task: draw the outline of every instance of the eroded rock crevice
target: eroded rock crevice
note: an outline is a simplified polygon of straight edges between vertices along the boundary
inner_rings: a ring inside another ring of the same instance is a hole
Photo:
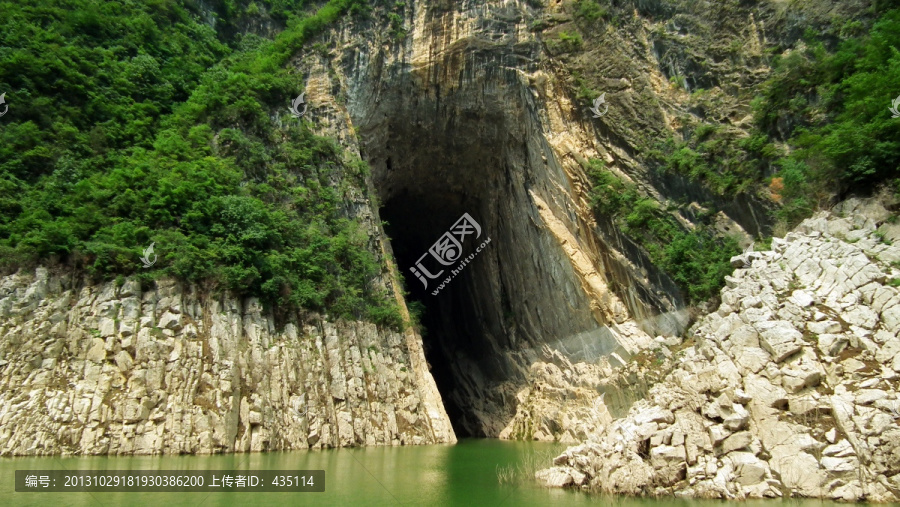
[[[360,151],[369,164],[383,222],[410,297],[424,305],[425,351],[458,435],[499,436],[512,423],[535,364],[559,357],[574,361],[592,361],[615,352],[625,358],[649,337],[632,318],[636,312],[645,317],[678,310],[679,299],[653,299],[670,288],[643,279],[597,236],[597,225],[583,216],[578,185],[560,162],[557,148],[548,140],[544,106],[525,75],[537,69],[539,45],[532,40],[485,41],[476,32],[448,44],[444,39],[446,27],[465,22],[422,16],[422,36],[405,58],[391,62],[388,55],[359,53],[345,60],[351,99],[348,109],[360,140]],[[488,237],[491,242],[440,290],[454,265],[425,286],[409,269],[466,212],[481,226],[482,235],[463,244],[463,257],[470,256]],[[648,319],[644,324],[653,333],[658,327],[678,328],[677,319],[667,324]],[[525,18],[509,15],[507,34],[522,33],[514,27]],[[466,10],[454,14],[465,19]]]
[[[509,87],[500,83],[493,93],[463,89],[444,97],[426,92],[423,97],[397,96],[385,102],[408,105],[394,108],[393,118],[375,130],[360,126],[364,154],[370,159],[386,231],[412,299],[424,303],[425,346],[432,368],[459,433],[480,436],[497,436],[513,413],[515,391],[507,382],[521,383],[542,344],[560,336],[574,335],[600,326],[565,254],[545,227],[530,194],[536,186],[545,185],[549,178],[537,171],[545,172],[540,139],[534,139],[536,118],[529,118],[527,97],[512,76]],[[476,254],[454,278],[452,271],[460,266],[442,267],[426,254],[426,262],[432,262],[431,274],[443,273],[426,286],[409,271],[424,254],[466,212],[481,226],[481,235],[463,242],[463,257]],[[593,344],[597,355],[615,350],[616,341],[610,337]],[[489,239],[482,252],[475,249]],[[442,288],[438,287],[449,277],[453,278]]]

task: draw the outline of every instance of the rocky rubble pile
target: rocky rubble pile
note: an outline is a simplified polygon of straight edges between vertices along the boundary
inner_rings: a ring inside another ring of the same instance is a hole
[[[361,322],[330,322],[314,314],[280,329],[256,299],[203,296],[170,280],[157,282],[156,287],[146,291],[135,281],[81,286],[69,277],[54,276],[41,267],[34,274],[22,273],[0,278],[0,455],[208,453],[298,449],[361,445],[390,445],[456,441],[425,363],[418,336],[398,333]]]
[[[557,457],[552,468],[539,471],[535,477],[551,487],[577,487],[614,493],[676,495],[730,499],[790,496],[821,497],[845,500],[897,501],[900,497],[900,336],[899,248],[885,243],[874,222],[863,214],[844,218],[823,213],[807,220],[783,239],[774,238],[771,251],[746,253],[731,260],[739,267],[727,281],[718,310],[702,318],[691,329],[683,349],[659,351],[670,371],[663,381],[653,386],[648,397],[632,406],[626,417],[612,421],[594,437]]]

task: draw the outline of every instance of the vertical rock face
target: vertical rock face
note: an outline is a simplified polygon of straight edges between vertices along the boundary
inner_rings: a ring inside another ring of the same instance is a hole
[[[642,2],[630,8],[608,6],[616,21],[594,22],[585,33],[584,52],[558,51],[562,35],[584,24],[565,2],[500,0],[455,2],[414,1],[397,10],[403,25],[388,27],[382,18],[358,19],[333,36],[334,50],[300,58],[294,63],[306,76],[318,125],[342,139],[358,139],[360,152],[373,165],[372,182],[394,253],[413,299],[424,302],[425,350],[458,432],[475,435],[574,439],[582,431],[559,415],[567,402],[537,394],[536,383],[556,377],[549,364],[573,372],[567,365],[609,356],[613,366],[651,344],[650,336],[680,334],[688,320],[678,289],[608,217],[594,216],[588,194],[591,184],[583,163],[588,159],[601,159],[617,177],[631,182],[661,203],[694,202],[674,215],[687,227],[707,210],[698,203],[716,202],[716,228],[746,242],[770,229],[765,200],[746,192],[739,198],[718,195],[689,177],[651,169],[642,155],[657,143],[685,132],[685,116],[701,116],[721,124],[736,138],[748,135],[750,96],[770,70],[765,50],[774,46],[790,47],[798,38],[800,25],[819,26],[834,12],[847,13],[867,2],[824,2],[793,13],[779,2],[701,4],[689,1]],[[431,294],[443,277],[424,285],[407,271],[463,212],[475,217],[492,243],[438,294]],[[587,81],[609,92],[609,115],[592,119],[581,91]],[[562,382],[564,389],[597,386],[598,371],[574,373]],[[524,399],[537,411],[529,414],[520,410]]]
[[[709,88],[718,113],[740,134],[748,119],[746,105],[730,91],[760,82],[769,71],[762,52],[773,32],[801,34],[800,25],[779,2],[761,2],[762,20],[747,15],[741,2],[637,2],[625,36],[606,22],[577,63],[549,50],[546,42],[573,21],[560,3],[525,0],[398,1],[402,30],[380,17],[350,18],[322,38],[333,44],[298,54],[292,63],[303,76],[311,123],[369,161],[375,206],[363,194],[345,203],[346,212],[371,233],[373,249],[396,261],[412,299],[424,302],[424,334],[383,332],[363,323],[330,323],[317,317],[279,330],[254,301],[204,297],[169,283],[144,293],[131,284],[87,287],[43,271],[3,278],[0,310],[0,452],[15,454],[62,452],[205,452],[454,441],[453,419],[459,434],[578,441],[625,410],[648,389],[645,381],[611,373],[627,358],[656,343],[650,336],[680,334],[688,320],[678,289],[608,217],[596,217],[591,208],[585,159],[604,159],[611,171],[653,198],[706,202],[711,196],[683,176],[662,177],[641,163],[639,151],[679,129],[679,114],[694,108],[683,89],[673,91],[669,77],[686,76],[687,89]],[[464,212],[474,217],[491,243],[437,294],[432,293],[447,274],[424,286],[408,271]],[[577,80],[573,68],[602,74],[610,103],[609,114],[595,121],[573,95]],[[758,328],[759,347],[744,360],[764,364],[768,357],[790,358],[800,343],[780,322]],[[769,226],[755,201],[723,203],[722,229],[755,235]],[[713,37],[733,32],[745,43],[703,51]],[[652,458],[666,469],[680,458],[679,451],[662,447]],[[794,389],[815,381],[802,368],[789,375]],[[402,299],[400,274],[395,270],[382,282]],[[534,26],[535,21],[557,27],[543,36]],[[747,436],[729,434],[729,448],[743,443]],[[841,348],[840,338],[825,338],[823,347]],[[274,33],[271,23],[251,28],[262,34]],[[832,15],[824,6],[816,19]],[[821,336],[838,336],[826,327]]]
[[[601,235],[586,199],[586,179],[580,163],[582,151],[591,155],[593,134],[581,126],[570,133],[567,107],[547,107],[564,98],[553,90],[542,67],[541,44],[527,27],[532,9],[526,2],[466,0],[458,3],[410,2],[405,13],[408,37],[399,43],[370,25],[347,23],[332,34],[339,44],[330,53],[304,52],[293,62],[306,76],[307,100],[314,125],[371,161],[373,190],[384,207],[372,209],[364,196],[346,204],[347,212],[371,231],[374,248],[395,256],[404,273],[463,212],[472,215],[492,243],[437,297],[409,277],[409,290],[426,304],[424,345],[419,335],[387,333],[360,323],[332,324],[317,318],[279,331],[255,302],[203,297],[169,284],[145,293],[130,285],[85,287],[39,270],[34,281],[22,274],[5,278],[6,293],[0,316],[3,394],[10,406],[2,415],[2,452],[17,454],[64,452],[110,453],[243,451],[365,444],[453,442],[444,404],[463,434],[516,437],[511,426],[519,399],[527,390],[530,369],[542,359],[591,360],[613,353],[625,358],[648,344],[649,333],[678,332],[687,320],[675,288],[635,251],[626,256],[620,238]],[[389,221],[390,244],[384,240],[377,218]],[[443,403],[432,379],[429,365],[443,390]],[[384,283],[397,291],[397,274]]]
[[[208,453],[300,449],[363,445],[399,445],[452,442],[456,439],[424,362],[419,336],[377,329],[374,325],[355,322],[332,323],[312,314],[301,324],[288,323],[280,330],[255,299],[201,296],[173,282],[161,282],[152,290],[142,291],[137,282],[82,287],[69,277],[52,275],[40,267],[33,276],[19,273],[0,280],[0,455]]]
[[[407,275],[408,291],[425,305],[426,350],[457,430],[465,434],[499,436],[511,421],[532,364],[560,353],[567,360],[593,360],[613,352],[626,357],[647,345],[651,334],[680,332],[688,317],[675,287],[618,238],[601,234],[586,198],[587,180],[580,162],[593,153],[593,134],[581,126],[570,132],[569,111],[552,103],[563,98],[549,85],[540,43],[528,27],[534,9],[525,2],[467,0],[447,6],[439,2],[411,2],[405,13],[408,37],[401,42],[359,25],[339,34],[337,48],[326,58],[316,55],[295,62],[308,76],[308,98],[322,127],[337,136],[352,130],[358,133],[361,153],[372,165],[372,180],[399,267],[405,273],[462,214],[469,212],[492,242],[447,287],[432,295],[444,275],[427,286]]]

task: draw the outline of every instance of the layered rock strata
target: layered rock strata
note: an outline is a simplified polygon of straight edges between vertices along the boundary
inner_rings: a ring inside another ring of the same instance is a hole
[[[301,55],[293,64],[306,78],[311,117],[317,127],[344,141],[358,142],[360,154],[371,164],[371,183],[381,205],[372,211],[389,224],[385,229],[411,297],[424,303],[425,347],[457,430],[467,435],[496,437],[503,433],[514,417],[531,365],[560,355],[571,361],[591,359],[614,352],[626,358],[644,348],[656,333],[681,333],[688,320],[679,291],[636,250],[625,251],[619,240],[602,236],[586,196],[588,186],[581,163],[589,156],[599,156],[591,146],[594,132],[572,122],[571,105],[556,107],[559,100],[568,104],[564,88],[552,86],[544,69],[541,40],[528,26],[536,12],[534,2],[498,0],[484,1],[465,0],[457,3],[411,1],[399,11],[406,37],[391,36],[377,28],[379,18],[354,20],[353,25],[330,35],[331,51]],[[492,243],[438,296],[431,293],[443,277],[426,287],[408,271],[463,212],[473,216]]]
[[[273,319],[255,299],[204,296],[168,280],[146,291],[135,281],[80,286],[71,277],[57,276],[40,267],[34,274],[19,273],[0,280],[0,455],[209,453],[300,449],[366,445],[398,445],[455,442],[455,437],[424,359],[419,336],[390,331],[362,322],[330,322],[314,314],[278,329]]]

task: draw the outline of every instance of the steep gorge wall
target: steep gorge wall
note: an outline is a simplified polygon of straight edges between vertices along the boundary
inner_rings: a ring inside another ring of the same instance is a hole
[[[626,358],[648,345],[651,334],[678,334],[688,319],[677,289],[635,250],[624,249],[618,240],[601,234],[587,200],[587,180],[580,162],[594,154],[594,133],[573,121],[572,105],[559,107],[566,94],[549,82],[540,41],[528,27],[536,10],[526,2],[497,1],[485,2],[465,1],[446,5],[438,2],[411,2],[403,12],[408,35],[402,41],[390,36],[385,26],[361,21],[334,34],[330,53],[302,56],[294,63],[307,77],[312,119],[322,129],[344,139],[349,131],[358,134],[360,152],[372,167],[373,192],[378,196],[390,243],[413,299],[425,303],[426,349],[458,430],[466,434],[499,436],[511,421],[531,364],[556,352],[570,359],[592,361],[614,352]],[[410,266],[464,211],[476,219],[492,242],[450,286],[435,297],[407,272]]]
[[[393,445],[455,442],[455,437],[425,363],[418,335],[377,329],[372,323],[330,322],[314,314],[280,328],[256,300],[202,295],[170,280],[143,291],[137,281],[84,286],[76,279],[39,268],[34,274],[20,273],[0,280],[0,455],[209,453],[299,449],[362,445]]]
[[[567,415],[571,400],[560,393],[574,386],[585,402],[571,411],[590,411],[598,392],[613,390],[604,380],[617,358],[584,367],[613,352],[625,359],[651,344],[651,336],[681,333],[688,317],[676,287],[608,217],[595,217],[588,200],[589,179],[582,164],[588,158],[604,159],[611,171],[660,201],[709,198],[681,177],[662,178],[644,166],[638,154],[647,139],[679,129],[678,115],[691,107],[684,92],[671,89],[669,74],[687,74],[690,85],[715,87],[734,77],[745,85],[759,80],[769,70],[759,55],[775,22],[790,26],[779,7],[766,8],[767,20],[739,19],[743,11],[730,3],[719,11],[690,8],[690,12],[634,10],[634,19],[619,27],[604,26],[582,58],[609,90],[610,113],[596,121],[573,94],[572,62],[545,49],[550,35],[532,29],[538,19],[566,28],[573,22],[558,2],[462,0],[458,2],[410,1],[400,10],[406,37],[395,36],[380,12],[368,19],[349,17],[320,39],[325,48],[298,53],[292,63],[305,81],[310,123],[371,163],[371,204],[363,194],[344,203],[348,215],[363,221],[373,248],[398,262],[381,282],[400,295],[404,272],[410,299],[425,302],[425,336],[385,332],[361,323],[333,324],[321,319],[279,331],[253,301],[209,298],[167,285],[140,295],[114,288],[48,281],[50,292],[33,289],[49,309],[70,289],[76,306],[93,309],[59,316],[11,303],[34,286],[24,273],[7,279],[9,314],[1,315],[7,400],[16,400],[3,415],[8,452],[200,452],[297,448],[338,445],[442,442],[454,440],[444,405],[461,434],[577,441],[590,429],[577,417]],[[408,268],[464,211],[474,216],[492,242],[441,295],[433,296],[409,276]],[[704,23],[746,37],[748,51],[729,61],[702,58]],[[100,327],[100,316],[115,323],[120,310],[95,310],[85,293],[140,299],[138,328]],[[737,200],[721,216],[722,227],[754,235],[768,226],[753,201]],[[163,290],[196,313],[179,310],[172,329],[156,324],[168,310],[142,306]],[[91,394],[96,386],[124,394],[86,401],[45,379],[58,377]],[[746,104],[724,93],[719,111],[737,126],[746,123]],[[116,358],[138,363],[138,380],[152,370],[154,397],[123,371]],[[209,356],[183,332],[193,333],[187,318],[196,320],[197,335],[223,353]],[[305,418],[291,414],[292,402],[317,406]],[[166,337],[135,345],[143,329]],[[616,400],[616,410],[625,410],[641,390]],[[56,436],[65,425],[72,445],[64,447]],[[744,76],[733,73],[749,60],[754,69]],[[535,377],[562,391],[540,390]],[[53,400],[53,412],[31,413]],[[160,405],[159,396],[180,400]],[[562,382],[552,364],[566,372]],[[310,401],[312,385],[320,397]]]

